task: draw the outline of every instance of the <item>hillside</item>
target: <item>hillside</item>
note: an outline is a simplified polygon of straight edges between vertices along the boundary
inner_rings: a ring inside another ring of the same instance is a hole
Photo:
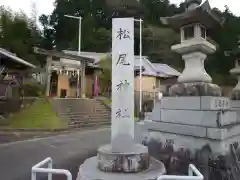
[[[143,54],[149,56],[152,61],[166,63],[174,67],[180,71],[183,67],[183,62],[180,56],[170,51],[171,45],[179,42],[179,35],[168,27],[161,24],[160,17],[171,16],[175,14],[183,12],[185,6],[183,2],[178,8],[167,0],[140,0],[137,4],[135,0],[82,0],[55,0],[55,8],[51,15],[41,15],[39,19],[42,26],[42,30],[36,29],[32,21],[34,17],[27,19],[19,15],[14,19],[13,13],[1,7],[0,18],[0,22],[2,29],[0,33],[0,44],[1,46],[14,52],[19,56],[35,64],[44,65],[42,57],[33,55],[31,47],[38,46],[47,49],[51,49],[56,48],[60,50],[67,49],[77,50],[78,44],[78,34],[79,24],[76,20],[67,18],[64,15],[68,14],[83,17],[82,24],[82,36],[81,49],[84,51],[107,52],[111,49],[111,22],[113,17],[126,17],[133,16],[136,18],[142,18],[144,22],[143,45]],[[209,56],[206,62],[206,68],[213,78],[214,82],[223,85],[227,85],[235,83],[229,74],[229,70],[234,66],[233,58],[224,56],[224,52],[232,49],[237,46],[238,35],[240,35],[240,18],[233,15],[227,5],[224,12],[214,9],[215,13],[226,19],[224,27],[208,34],[218,45],[218,51],[213,55]],[[139,54],[139,24],[136,22],[135,45],[135,53]],[[15,39],[16,34],[14,30],[17,25],[21,31]]]

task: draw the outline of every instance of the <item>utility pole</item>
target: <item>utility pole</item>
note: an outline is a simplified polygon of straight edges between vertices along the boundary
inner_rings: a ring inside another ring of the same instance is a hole
[[[79,21],[79,32],[78,47],[78,55],[80,55],[81,51],[81,25],[82,17],[80,17],[69,15],[64,15],[64,16],[69,18],[76,19]],[[77,86],[77,96],[79,99],[80,95],[80,82],[79,84],[80,78],[80,70],[78,70],[77,75],[78,73]],[[79,66],[82,66],[80,65],[84,66],[85,65],[80,63],[82,62],[80,60],[79,62]],[[86,67],[82,67],[84,68]]]

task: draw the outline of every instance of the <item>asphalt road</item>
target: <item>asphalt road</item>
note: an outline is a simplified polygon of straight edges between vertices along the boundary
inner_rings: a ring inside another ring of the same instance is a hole
[[[77,132],[72,133],[65,135],[61,135],[50,137],[30,140],[0,145],[0,180],[30,180],[31,167],[49,156],[53,159],[54,168],[59,168],[68,169],[73,175],[73,179],[75,179],[78,171],[79,165],[87,158],[95,155],[96,151],[99,146],[110,142],[110,133],[109,129],[105,128],[106,129],[88,130]],[[52,179],[64,180],[64,177],[56,176]],[[41,179],[46,179],[39,176],[37,176]]]

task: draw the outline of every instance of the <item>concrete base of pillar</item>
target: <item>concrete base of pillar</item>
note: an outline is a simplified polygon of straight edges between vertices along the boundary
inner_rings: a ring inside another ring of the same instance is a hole
[[[78,175],[77,180],[94,180],[98,179],[105,180],[124,180],[122,179],[131,180],[143,180],[156,179],[160,176],[166,173],[165,167],[163,163],[153,158],[150,159],[150,165],[148,169],[144,171],[137,173],[128,173],[120,172],[116,173],[104,172],[102,171],[97,167],[98,159],[97,157],[93,157],[88,159],[80,166]]]
[[[111,145],[107,145],[103,146],[98,149],[98,167],[101,171],[106,172],[118,172],[133,173],[140,172],[149,168],[149,160],[150,158],[148,152],[148,148],[140,144],[136,144],[132,147],[134,148],[132,152],[121,153],[119,152],[113,152]]]

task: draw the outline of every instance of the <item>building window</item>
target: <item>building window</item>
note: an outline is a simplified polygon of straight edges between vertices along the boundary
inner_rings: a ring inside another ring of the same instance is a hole
[[[190,39],[194,37],[194,25],[191,25],[183,28],[184,35],[184,39],[186,40]]]
[[[202,26],[200,26],[201,37],[205,39],[206,39],[206,29]]]

